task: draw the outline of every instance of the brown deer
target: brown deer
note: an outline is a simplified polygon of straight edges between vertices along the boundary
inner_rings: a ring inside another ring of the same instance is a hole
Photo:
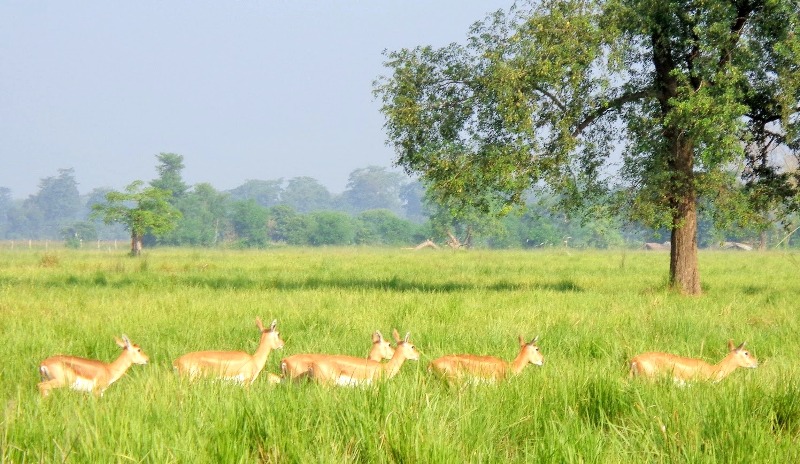
[[[712,365],[700,359],[689,358],[661,352],[651,352],[640,354],[631,359],[629,377],[641,376],[652,379],[662,376],[671,376],[676,383],[683,384],[688,381],[699,380],[718,382],[729,375],[739,367],[752,368],[758,367],[758,361],[749,351],[745,350],[745,342],[741,343],[737,348],[732,340],[728,340],[729,353],[719,363]]]
[[[314,361],[324,360],[328,360],[332,362],[346,362],[361,361],[361,358],[356,358],[351,356],[326,354],[298,354],[284,358],[281,362],[281,368],[282,374],[279,378],[294,380],[307,377]],[[391,359],[394,354],[394,350],[388,340],[384,338],[380,331],[376,330],[372,336],[372,347],[368,355],[367,359],[378,362],[385,359]]]
[[[519,338],[520,352],[513,361],[509,362],[493,356],[485,356],[466,354],[446,355],[432,361],[429,366],[429,370],[451,381],[467,379],[471,381],[488,382],[495,382],[507,378],[510,374],[517,375],[529,364],[541,366],[544,362],[544,358],[537,344],[538,336],[527,343],[520,334]]]
[[[110,363],[73,356],[57,355],[46,359],[40,363],[39,370],[42,380],[38,385],[40,393],[43,397],[49,396],[50,390],[67,386],[75,390],[89,392],[101,396],[109,386],[123,376],[132,364],[147,364],[149,358],[138,345],[132,343],[126,335],[122,335],[122,339],[114,339],[123,351],[117,359]]]
[[[280,349],[285,345],[276,328],[278,320],[274,320],[269,328],[264,328],[260,318],[256,318],[256,325],[261,333],[260,342],[256,351],[252,355],[242,351],[202,351],[187,353],[175,360],[173,364],[178,373],[193,379],[199,376],[212,376],[234,381],[247,386],[254,382],[263,368],[270,353],[273,349]]]
[[[342,386],[365,385],[370,384],[380,379],[386,379],[394,377],[398,372],[403,363],[407,360],[419,360],[420,354],[410,340],[410,333],[406,334],[405,338],[401,339],[396,329],[393,329],[393,335],[397,343],[393,356],[388,362],[382,363],[368,359],[354,358],[348,360],[340,359],[336,360],[322,359],[313,362],[308,376],[316,382]]]

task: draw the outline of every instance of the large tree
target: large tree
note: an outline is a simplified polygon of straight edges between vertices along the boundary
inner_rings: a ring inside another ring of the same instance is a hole
[[[23,208],[27,217],[31,220],[29,232],[36,237],[43,238],[57,238],[62,227],[76,220],[81,208],[81,200],[74,174],[74,168],[58,169],[58,177],[49,177],[41,179],[38,192],[24,201]]]
[[[151,186],[143,189],[144,183],[137,180],[128,185],[124,192],[111,191],[106,194],[106,203],[98,203],[93,205],[93,214],[102,218],[106,224],[117,223],[124,225],[131,235],[131,256],[137,256],[141,255],[143,236],[148,232],[159,235],[174,229],[182,216],[180,211],[169,203],[172,192]]]
[[[278,204],[282,190],[283,179],[269,180],[251,180],[244,181],[245,183],[229,191],[231,199],[235,201],[249,200],[252,199],[259,205],[266,208],[272,207]]]
[[[177,246],[198,246],[209,247],[217,244],[224,236],[227,224],[226,218],[228,202],[228,194],[219,192],[207,183],[201,183],[194,186],[179,199],[175,203],[175,207],[181,212],[182,216],[173,230],[162,235],[159,239],[159,243]]]
[[[290,179],[285,188],[281,193],[279,204],[288,205],[298,212],[303,213],[325,210],[331,208],[331,194],[327,189],[315,179],[311,177],[304,176]]]
[[[183,156],[175,153],[162,153],[156,155],[159,164],[156,167],[159,176],[150,182],[150,186],[171,192],[172,202],[173,204],[187,193],[189,187],[184,181],[182,177],[182,171],[185,166],[183,162]]]
[[[800,7],[796,0],[545,0],[494,14],[473,26],[467,45],[454,44],[440,49],[425,47],[388,52],[386,65],[393,73],[376,81],[375,92],[382,99],[388,137],[398,152],[396,162],[412,174],[419,174],[436,196],[500,213],[523,201],[526,189],[547,187],[559,195],[565,206],[593,203],[591,211],[602,212],[608,206],[623,207],[630,217],[671,231],[670,286],[688,294],[701,293],[697,256],[697,206],[704,197],[717,209],[740,208],[744,198],[757,210],[767,197],[781,214],[796,208],[798,176],[773,160],[776,146],[796,157],[800,143]]]
[[[342,193],[341,198],[343,209],[354,213],[377,209],[387,209],[396,213],[401,213],[400,191],[404,178],[402,173],[388,171],[386,168],[378,166],[367,166],[369,167],[354,170],[350,173],[346,190]]]

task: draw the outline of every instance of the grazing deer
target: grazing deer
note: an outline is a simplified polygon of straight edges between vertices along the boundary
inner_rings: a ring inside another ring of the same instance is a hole
[[[420,354],[410,340],[410,333],[406,334],[405,338],[401,339],[396,329],[393,329],[393,335],[397,343],[393,356],[388,362],[384,363],[367,359],[340,357],[336,359],[322,359],[314,361],[309,371],[309,377],[317,382],[343,386],[364,385],[383,378],[392,378],[398,373],[401,366],[407,360],[419,360]]]
[[[71,356],[59,355],[48,358],[41,362],[39,370],[42,381],[37,385],[42,397],[48,396],[51,390],[67,386],[78,391],[92,392],[101,397],[107,387],[123,376],[132,364],[147,364],[149,358],[138,345],[132,344],[126,335],[122,335],[122,340],[115,338],[116,342],[123,350],[119,357],[111,363]]]
[[[298,354],[284,358],[281,363],[282,378],[293,380],[308,376],[313,363],[324,359],[333,362],[353,362],[354,360],[361,361],[361,358],[356,358],[351,356],[322,354]],[[395,352],[388,340],[384,338],[380,331],[375,331],[372,336],[372,347],[367,359],[378,362],[385,359],[391,359]],[[274,376],[280,379],[281,377]]]
[[[438,358],[430,363],[429,370],[451,381],[460,380],[465,378],[473,381],[494,382],[507,378],[510,374],[517,375],[529,364],[542,366],[544,359],[537,344],[538,336],[526,343],[521,334],[519,337],[520,351],[514,360],[509,362],[493,356],[481,356],[468,354],[448,355]]]
[[[745,341],[735,348],[733,340],[728,340],[729,354],[718,363],[713,365],[699,359],[689,358],[661,352],[649,352],[635,356],[630,362],[630,377],[641,376],[652,379],[661,376],[671,376],[676,383],[683,384],[687,381],[696,380],[706,380],[714,382],[718,382],[730,374],[739,367],[754,368],[758,367],[758,361],[750,352],[744,349]]]
[[[259,346],[253,355],[240,351],[202,351],[187,353],[175,360],[173,364],[179,374],[188,376],[193,379],[201,375],[219,377],[226,380],[231,380],[247,386],[254,382],[263,368],[270,352],[274,349],[279,349],[283,347],[284,343],[276,329],[277,322],[275,319],[269,328],[265,329],[260,319],[256,317],[256,325],[261,333]]]

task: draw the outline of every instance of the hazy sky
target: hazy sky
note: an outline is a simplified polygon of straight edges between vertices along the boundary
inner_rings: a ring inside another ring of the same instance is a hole
[[[189,185],[207,181],[220,190],[232,189],[250,179],[264,180],[302,176],[314,177],[335,193],[343,191],[351,171],[371,165],[390,167],[394,151],[385,145],[384,119],[371,92],[373,79],[385,73],[383,51],[428,44],[436,46],[465,41],[470,25],[493,11],[511,6],[512,0],[427,0],[139,1],[131,2],[2,0],[0,6],[0,186],[11,189],[13,198],[23,198],[38,191],[40,179],[58,175],[58,168],[73,168],[82,194],[100,186],[119,189],[136,179],[148,181],[156,177],[156,154],[169,151],[184,156],[184,179]]]

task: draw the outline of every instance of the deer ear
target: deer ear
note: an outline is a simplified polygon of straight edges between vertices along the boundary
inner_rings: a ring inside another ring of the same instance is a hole
[[[735,350],[735,346],[733,341],[734,340],[730,339],[728,341],[728,347],[729,351],[733,351]]]
[[[519,343],[521,347],[525,345],[526,343],[522,335],[518,335]]]
[[[377,330],[373,333],[372,337],[373,343],[378,343],[383,341],[384,339],[380,331],[378,330]]]
[[[271,324],[270,327],[270,331],[275,331],[275,330],[277,326],[277,319],[274,319]]]
[[[127,335],[123,334],[121,340],[117,338],[115,338],[117,345],[124,349],[124,348],[128,348],[131,344],[131,343]]]
[[[408,343],[410,339],[410,332],[407,332],[403,341],[406,343]]]
[[[742,350],[745,346],[746,342],[744,341],[736,348],[737,352],[738,350]]]
[[[393,337],[398,344],[401,340],[401,339],[398,332],[396,328],[394,328],[392,333]]]
[[[538,340],[539,336],[537,334],[529,343],[529,345],[536,345],[536,344]]]
[[[259,330],[263,332],[264,331],[264,327],[260,317],[256,317],[256,325]]]

